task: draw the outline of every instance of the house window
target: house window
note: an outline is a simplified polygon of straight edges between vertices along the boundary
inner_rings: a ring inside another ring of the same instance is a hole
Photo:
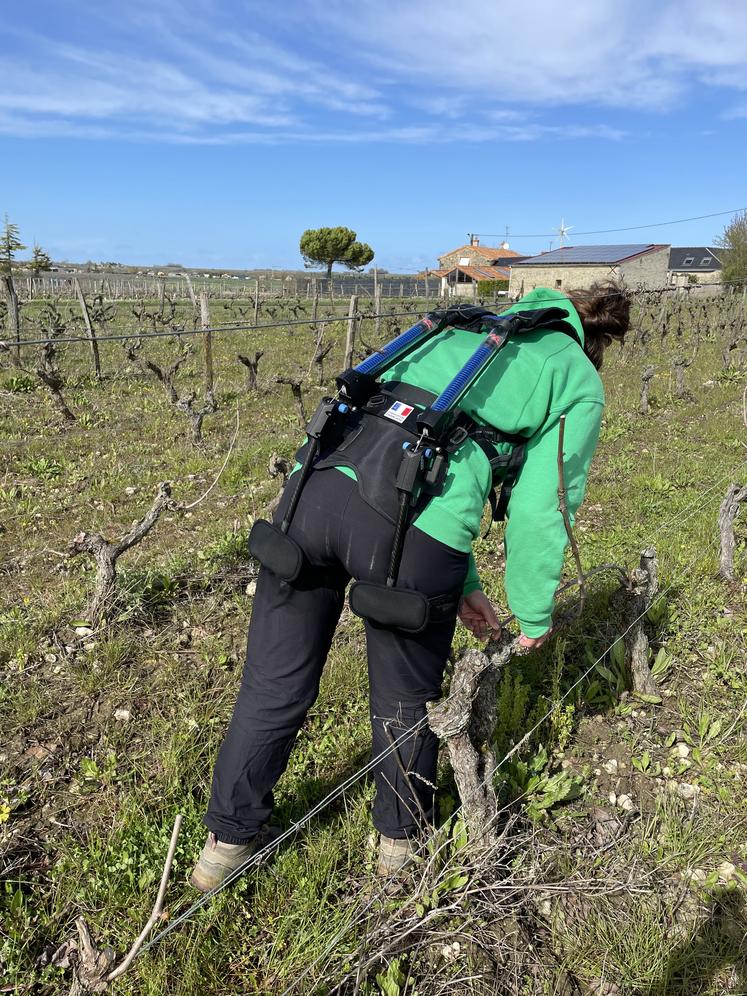
[[[694,261],[694,257],[690,256],[692,257],[686,257],[683,262],[683,266],[687,266],[692,265]]]
[[[701,264],[699,265],[704,266],[709,265],[711,262],[711,258],[710,256],[702,257]]]
[[[555,288],[559,290],[562,286],[562,279],[560,278],[556,278],[555,283]]]
[[[463,257],[459,258],[459,265],[469,265],[471,261],[471,257]]]

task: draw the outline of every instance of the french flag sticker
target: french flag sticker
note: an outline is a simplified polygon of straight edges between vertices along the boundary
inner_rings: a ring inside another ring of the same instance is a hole
[[[408,405],[402,402],[396,400],[384,414],[384,416],[399,423],[403,423],[414,410],[414,406]]]

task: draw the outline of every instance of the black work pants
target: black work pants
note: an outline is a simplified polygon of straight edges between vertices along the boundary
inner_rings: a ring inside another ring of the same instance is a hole
[[[312,473],[305,486],[289,533],[303,549],[308,564],[294,583],[285,583],[263,567],[259,574],[248,636],[246,664],[236,705],[215,769],[206,825],[225,843],[242,843],[252,837],[271,814],[274,787],[286,767],[295,738],[318,693],[321,674],[344,602],[344,592],[350,578],[380,582],[385,580],[394,526],[361,499],[356,482],[333,468]],[[398,583],[431,596],[454,594],[454,612],[414,635],[365,622],[374,758],[425,714],[425,703],[440,697],[444,667],[454,633],[457,601],[466,575],[469,554],[453,549],[413,527],[407,531]],[[396,838],[412,836],[419,830],[420,809],[432,816],[438,743],[427,725],[398,745],[399,760],[410,774],[406,779],[393,752],[375,767],[376,797],[372,822],[381,833]],[[275,518],[279,521],[297,479],[291,478]]]

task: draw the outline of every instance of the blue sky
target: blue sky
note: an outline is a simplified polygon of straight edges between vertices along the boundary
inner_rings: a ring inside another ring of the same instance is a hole
[[[742,0],[573,0],[527,0],[521,5],[478,0],[468,5],[442,0],[286,0],[272,4],[247,0],[130,0],[126,3],[38,0],[30,5],[6,3],[0,28],[0,207],[19,225],[25,241],[37,240],[57,258],[236,267],[301,266],[297,239],[307,226],[347,224],[376,250],[376,263],[391,270],[417,270],[477,232],[494,245],[509,225],[511,247],[527,253],[548,249],[561,218],[573,226],[568,242],[660,241],[683,245],[708,243],[722,231],[726,217],[606,236],[581,236],[578,232],[700,215],[747,206],[747,18]]]

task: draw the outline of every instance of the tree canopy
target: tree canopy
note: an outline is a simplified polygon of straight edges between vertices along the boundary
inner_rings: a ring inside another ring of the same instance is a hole
[[[350,228],[339,226],[337,227],[323,227],[316,229],[306,229],[300,239],[300,251],[307,267],[321,265],[327,267],[327,278],[331,277],[333,263],[339,263],[350,269],[359,269],[374,259],[374,251],[365,243],[357,241],[357,233]]]
[[[747,210],[735,216],[726,227],[721,237],[716,243],[722,250],[719,255],[722,263],[722,279],[725,285],[736,286],[747,286]]]
[[[38,277],[41,273],[50,269],[51,265],[51,259],[48,253],[42,247],[35,243],[33,249],[32,259],[30,265],[31,272],[34,277]]]
[[[5,214],[3,231],[0,237],[0,273],[4,273],[10,275],[12,271],[12,266],[17,252],[22,251],[27,247],[20,241],[20,235],[18,226],[10,222],[7,214]]]

